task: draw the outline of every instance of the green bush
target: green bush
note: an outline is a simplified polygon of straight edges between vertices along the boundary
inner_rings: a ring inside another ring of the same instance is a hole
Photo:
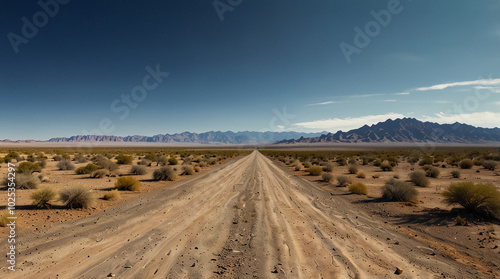
[[[382,171],[391,171],[393,170],[393,166],[391,166],[391,164],[387,162],[384,162],[380,164],[380,167]]]
[[[366,177],[366,176],[363,172],[359,172],[357,175],[357,178],[365,179]]]
[[[414,187],[410,184],[406,182],[392,178],[387,181],[382,189],[383,198],[390,200],[399,201],[411,201],[416,199],[418,193]]]
[[[6,209],[0,212],[0,227],[7,227],[7,226],[10,222],[12,220],[7,217],[17,217],[14,215],[12,215],[10,210]]]
[[[451,174],[453,178],[460,178],[460,174],[461,175],[460,171],[456,170],[455,170],[451,172]]]
[[[167,166],[163,167],[154,171],[153,174],[153,180],[159,181],[160,180],[176,181],[177,176],[173,169],[171,167]]]
[[[496,161],[488,160],[486,161],[484,161],[483,166],[486,169],[493,171],[497,168],[497,164],[498,165]]]
[[[27,161],[28,162],[23,162],[18,165],[17,169],[17,173],[22,173],[31,174],[34,172],[41,172],[41,166],[35,163]]]
[[[185,166],[182,166],[182,171],[183,169],[182,175],[192,175],[194,174],[194,170],[192,166],[187,165],[183,165]]]
[[[128,176],[129,177],[120,177],[117,181],[114,186],[119,190],[138,191],[140,190],[141,185],[140,181],[139,181],[132,177]]]
[[[377,167],[380,167],[382,163],[383,162],[379,159],[378,159],[374,161],[373,160],[373,165]]]
[[[75,171],[76,174],[90,174],[95,171],[99,169],[99,166],[90,163],[85,166],[77,168]]]
[[[71,161],[67,159],[64,159],[58,163],[57,166],[60,170],[71,170],[75,169],[75,167]]]
[[[333,175],[331,174],[333,173],[326,172],[322,174],[322,180],[325,182],[332,182],[334,179]]]
[[[165,156],[163,155],[159,157],[157,161],[157,165],[164,166],[166,166],[168,163],[168,158]]]
[[[151,161],[148,159],[142,159],[141,161],[137,162],[137,165],[148,166],[152,165],[151,164]]]
[[[318,176],[322,174],[323,173],[323,169],[319,166],[311,166],[308,171],[309,172],[311,176]]]
[[[426,187],[430,186],[430,182],[429,180],[423,172],[419,171],[415,171],[409,174],[409,176],[411,181],[417,186]]]
[[[74,160],[78,163],[86,163],[88,161],[86,157],[81,154],[78,154],[74,156]]]
[[[120,195],[121,196],[118,190],[116,189],[109,191],[105,194],[104,193],[103,199],[106,200],[116,200],[120,199]]]
[[[444,202],[450,205],[458,204],[465,208],[469,212],[496,217],[500,216],[500,193],[493,184],[475,184],[471,182],[460,182],[451,184],[442,194],[445,197]]]
[[[459,165],[461,167],[459,168],[466,169],[471,169],[473,166],[474,165],[472,160],[468,159],[467,159],[460,161]]]
[[[348,189],[351,193],[361,195],[366,195],[367,193],[367,188],[365,184],[358,182],[359,183],[354,183],[350,185],[349,185]]]
[[[339,184],[339,186],[343,187],[347,186],[350,182],[351,184],[351,179],[349,177],[342,175],[341,175],[337,177],[337,180]]]
[[[127,155],[121,154],[116,157],[117,163],[118,164],[131,164],[131,163],[133,159],[133,158],[134,157],[130,156]]]
[[[31,194],[32,204],[36,206],[38,208],[50,208],[52,202],[57,200],[58,196],[56,191],[49,187],[45,187],[36,191]]]
[[[178,160],[176,159],[174,155],[171,155],[168,160],[168,163],[171,165],[176,165],[178,164]]]
[[[63,190],[59,192],[60,201],[68,208],[87,208],[92,207],[95,203],[95,197],[91,191],[86,187],[81,185],[77,185]]]
[[[90,178],[102,178],[108,175],[109,175],[109,171],[106,169],[100,169],[95,171],[90,174]]]
[[[147,173],[147,170],[145,166],[139,165],[135,165],[131,167],[130,173],[132,174],[139,175],[143,175]]]
[[[59,155],[57,155],[53,157],[53,160],[56,161],[62,161],[63,159],[63,157]]]
[[[158,161],[156,160],[158,159],[155,153],[152,152],[147,154],[144,157],[144,159],[146,159],[152,162]]]
[[[351,164],[350,166],[349,164],[348,171],[351,174],[356,174],[358,171],[358,166],[354,164]]]
[[[427,156],[423,158],[419,163],[420,166],[428,165],[432,165],[434,163],[434,159],[431,157],[429,156]]]

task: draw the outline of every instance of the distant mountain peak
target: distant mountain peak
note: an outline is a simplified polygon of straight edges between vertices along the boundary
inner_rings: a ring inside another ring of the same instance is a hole
[[[370,126],[364,124],[362,127],[345,132],[339,131],[334,134],[330,133],[316,137],[304,138],[296,140],[287,140],[279,141],[276,143],[342,143],[373,142],[426,142],[449,143],[475,143],[500,142],[500,128],[481,128],[457,122],[453,124],[441,124],[430,122],[423,122],[414,118],[399,118],[394,120],[390,119]]]

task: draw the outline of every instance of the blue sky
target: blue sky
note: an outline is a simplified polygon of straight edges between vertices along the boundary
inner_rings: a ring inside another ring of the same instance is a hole
[[[500,2],[496,1],[260,1],[69,1],[43,0],[51,16],[35,1],[0,1],[0,18],[3,34],[0,44],[0,91],[3,116],[0,120],[0,139],[44,139],[81,134],[146,135],[187,131],[202,132],[213,130],[268,130],[329,131],[346,130],[396,117],[414,117],[421,120],[448,123],[457,121],[483,127],[499,127],[500,113]],[[148,78],[153,70],[161,76]],[[353,53],[346,56],[344,45]]]

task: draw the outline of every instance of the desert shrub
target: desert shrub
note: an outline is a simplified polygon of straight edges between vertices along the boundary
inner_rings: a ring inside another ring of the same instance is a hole
[[[303,165],[305,168],[309,168],[313,165],[308,161],[307,161],[303,163]]]
[[[380,174],[376,174],[372,176],[372,178],[376,179],[380,178]]]
[[[74,156],[74,160],[78,163],[86,163],[88,161],[86,157],[81,154],[78,154]]]
[[[434,159],[431,157],[429,156],[427,156],[423,158],[419,163],[420,166],[428,165],[432,165],[434,163]]]
[[[308,169],[308,173],[309,172],[311,176],[318,176],[322,174],[323,173],[323,169],[319,166],[312,166]]]
[[[68,159],[64,159],[58,163],[57,166],[60,170],[73,170],[75,167],[73,163],[69,160]]]
[[[323,171],[328,172],[332,172],[333,170],[333,166],[330,164],[328,163],[323,166]]]
[[[125,154],[121,154],[116,157],[117,163],[118,164],[131,164],[133,158],[131,157],[133,156],[123,155]]]
[[[108,175],[109,173],[110,172],[106,169],[100,169],[95,171],[90,174],[90,178],[102,178]]]
[[[400,175],[398,174],[394,174],[393,177],[395,179],[400,179]]]
[[[4,161],[7,163],[12,162],[13,159],[17,159],[15,160],[19,162],[20,160],[20,154],[16,152],[12,151],[10,152],[4,157]]]
[[[426,176],[434,178],[438,178],[440,174],[440,172],[438,168],[434,167],[431,167],[426,170]]]
[[[59,155],[55,155],[53,158],[54,161],[62,161],[63,159],[63,157]]]
[[[193,175],[194,173],[194,171],[193,167],[188,165],[184,165],[183,167],[182,165],[182,175]]]
[[[176,173],[174,171],[171,167],[167,166],[163,167],[154,171],[153,174],[153,180],[159,181],[160,180],[164,180],[175,181],[177,177]]]
[[[351,164],[350,166],[349,164],[348,171],[351,174],[356,174],[358,171],[358,166],[354,164]]]
[[[145,159],[145,158],[140,161],[138,163],[137,161],[137,165],[148,166],[150,166],[151,162],[149,159]]]
[[[294,165],[294,170],[296,171],[300,171],[302,168],[300,163]]]
[[[409,174],[410,179],[416,186],[427,187],[431,184],[430,183],[424,172],[419,171],[415,171]]]
[[[217,159],[215,158],[211,158],[207,160],[207,164],[210,165],[215,165],[217,161]]]
[[[359,172],[357,175],[357,178],[365,179],[366,177],[366,176],[363,172]]]
[[[358,163],[357,162],[355,158],[351,158],[348,160],[348,164],[350,165],[354,165]]]
[[[155,153],[152,152],[147,154],[144,157],[144,159],[148,160],[152,162],[158,161],[156,160],[158,159]]]
[[[10,222],[11,220],[7,218],[9,217],[13,217],[16,215],[12,215],[10,211],[7,209],[0,211],[0,227],[6,227]]]
[[[57,200],[57,193],[56,191],[49,187],[45,187],[36,191],[31,194],[32,204],[36,206],[38,208],[50,208],[52,202]]]
[[[81,185],[77,185],[60,191],[59,193],[60,201],[64,203],[67,208],[88,208],[93,206],[95,202],[95,197],[91,191],[86,187]]]
[[[498,217],[500,213],[500,193],[493,184],[475,184],[471,182],[460,182],[451,184],[442,194],[444,197],[444,202],[450,205],[460,204],[467,212],[482,214],[480,215],[494,216]]]
[[[36,189],[40,183],[40,179],[36,176],[32,174],[26,173],[17,173],[14,180],[16,187],[16,189]],[[10,183],[13,182],[9,180],[7,176],[6,176],[2,182],[2,185],[6,186]]]
[[[409,159],[407,160],[409,164],[413,165],[419,161],[419,158],[417,157],[409,157],[411,158],[407,158]]]
[[[382,191],[383,198],[390,200],[401,201],[411,201],[417,198],[418,193],[414,187],[410,184],[406,182],[399,180],[390,178],[385,184]]]
[[[482,159],[474,159],[473,162],[474,166],[482,166],[484,162],[484,160]]]
[[[373,160],[373,165],[377,167],[380,167],[382,163],[383,162],[379,159],[378,159],[374,161]]]
[[[117,170],[119,167],[117,164],[109,159],[102,157],[98,159],[96,163],[98,166],[104,169],[111,171]]]
[[[192,159],[188,157],[187,157],[183,160],[182,165],[191,165],[192,161]]]
[[[497,162],[490,160],[486,160],[488,161],[484,161],[483,166],[486,169],[493,171],[495,170],[498,164],[497,163]]]
[[[132,174],[139,175],[143,175],[147,173],[146,167],[141,165],[133,165],[131,168],[130,173]]]
[[[384,162],[380,164],[380,167],[382,171],[391,171],[393,170],[393,166],[391,166],[391,164],[387,162]]]
[[[138,191],[140,190],[141,185],[140,181],[139,181],[132,177],[128,176],[126,177],[122,177],[118,178],[118,179],[114,186],[119,190]]]
[[[199,167],[203,168],[207,166],[207,163],[203,161],[199,163]]]
[[[347,162],[346,158],[342,157],[338,157],[336,160],[336,162],[338,165],[339,166],[344,166],[348,163]]]
[[[469,159],[465,159],[459,162],[459,164],[460,168],[465,169],[471,169],[473,166],[473,161]]]
[[[350,182],[351,184],[351,179],[349,177],[342,175],[341,175],[337,177],[337,180],[339,184],[339,186],[343,187],[347,186]]]
[[[349,185],[348,189],[351,193],[361,195],[366,195],[367,193],[367,188],[365,184],[358,182],[359,183],[354,183],[350,185]]]
[[[42,158],[41,159],[37,159],[36,164],[38,164],[41,168],[45,168],[47,164],[46,161],[46,159]]]
[[[75,173],[78,174],[89,174],[99,169],[99,166],[90,163],[85,166],[80,167],[75,170]]]
[[[195,172],[200,172],[201,170],[202,169],[198,166],[196,166],[193,168]]]
[[[332,182],[334,179],[333,175],[331,174],[333,173],[326,172],[322,174],[322,180],[325,182]]]
[[[168,163],[171,165],[176,165],[178,164],[178,160],[176,159],[174,155],[171,155],[168,160]]]
[[[117,188],[113,190],[109,191],[108,192],[104,194],[103,199],[106,200],[116,200],[120,199],[120,193]]]
[[[460,174],[461,175],[460,171],[456,170],[455,170],[451,172],[451,174],[453,178],[460,178]]]
[[[41,166],[35,163],[28,161],[27,162],[23,162],[18,165],[17,169],[17,173],[22,173],[31,174],[34,172],[41,172]]]
[[[167,157],[164,155],[160,156],[157,160],[157,165],[162,166],[166,166],[168,163],[168,157]]]

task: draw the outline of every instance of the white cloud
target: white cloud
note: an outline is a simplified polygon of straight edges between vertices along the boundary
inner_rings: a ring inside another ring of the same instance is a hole
[[[361,98],[368,97],[379,96],[383,96],[386,94],[365,94],[363,95],[351,95],[348,97],[355,98]]]
[[[490,85],[500,85],[500,79],[479,79],[481,80],[467,81],[459,82],[447,83],[439,84],[427,87],[422,87],[414,89],[416,91],[441,90],[444,89],[451,87],[460,86],[466,86],[477,85],[481,86]]]
[[[402,114],[396,113],[387,113],[389,114],[377,115],[371,115],[353,118],[338,118],[319,120],[308,122],[304,122],[292,124],[296,127],[308,131],[328,131],[335,132],[339,130],[347,131],[349,130],[358,128],[366,124],[368,125],[375,124],[379,122],[383,122],[389,118],[393,119],[406,117]]]
[[[500,102],[495,102],[496,105],[500,105]]]
[[[399,93],[395,93],[391,95],[410,95],[410,93],[408,92],[401,92]]]
[[[457,114],[452,114],[438,113],[433,116],[424,116],[420,118],[420,120],[434,122],[442,124],[451,124],[456,122],[463,123],[479,127],[484,127],[489,128],[500,127],[500,112],[473,112],[475,113]]]
[[[475,86],[475,89],[480,90],[489,90],[491,92],[496,93],[500,93],[500,87],[483,86]]]
[[[392,99],[386,99],[388,100],[384,100],[384,102],[396,102],[396,100]]]
[[[323,102],[317,103],[309,104],[306,106],[310,106],[325,105],[338,103],[342,103],[341,102],[331,101],[325,101],[327,102]]]

